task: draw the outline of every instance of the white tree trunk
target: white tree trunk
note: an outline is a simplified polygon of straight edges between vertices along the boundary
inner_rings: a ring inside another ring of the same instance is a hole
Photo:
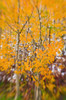
[[[17,40],[16,49],[16,71],[19,71],[17,70],[19,58],[19,45],[20,39],[19,26],[17,29],[17,35],[16,42]],[[20,75],[16,74],[16,91],[15,100],[17,100],[20,93],[19,86],[19,76]],[[18,20],[18,26],[20,24],[20,20],[19,16],[20,10],[20,0],[18,0],[18,17],[17,22]]]

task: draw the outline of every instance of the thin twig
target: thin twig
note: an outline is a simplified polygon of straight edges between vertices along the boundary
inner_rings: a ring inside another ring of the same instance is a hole
[[[29,18],[28,16],[28,19],[24,24],[22,28],[19,33],[21,33],[26,25],[27,23],[30,19],[33,13],[33,10],[31,14]]]
[[[6,22],[9,27],[15,32],[17,33],[17,31],[7,22]]]

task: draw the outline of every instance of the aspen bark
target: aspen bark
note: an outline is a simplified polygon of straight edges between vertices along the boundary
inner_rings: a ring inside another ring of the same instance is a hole
[[[40,4],[40,11],[37,6],[37,9],[38,13],[39,21],[40,33],[39,31],[40,36],[39,39],[40,47],[40,49],[42,44],[41,31],[41,26],[42,28],[41,21],[41,6]],[[41,93],[40,86],[35,86],[35,100],[41,100]],[[40,81],[40,77],[38,76],[41,74],[37,73],[38,80]],[[39,48],[38,47],[38,49],[39,49]]]
[[[39,95],[38,88],[39,87],[35,86],[35,100],[40,100],[38,99]]]
[[[51,38],[51,29],[49,29],[49,45],[51,41],[50,42]]]
[[[35,86],[35,100],[41,100],[41,91],[40,86]],[[40,73],[37,73],[38,81],[40,81],[39,74]]]
[[[17,35],[17,42],[16,46],[17,44],[16,51],[16,71],[19,71],[17,70],[19,58],[19,32]],[[19,76],[20,75],[16,74],[16,93],[15,100],[17,100],[17,99],[19,95],[19,91],[20,93],[19,88]]]
[[[53,33],[53,40],[55,44],[55,32]],[[53,20],[53,24],[55,29],[55,20]],[[54,30],[55,31],[55,30]]]
[[[17,30],[17,38],[16,42],[17,40],[16,49],[16,71],[19,71],[17,70],[19,58],[19,46],[20,36],[19,27]],[[16,91],[15,100],[17,100],[20,93],[19,88],[19,76],[20,75],[16,74]],[[20,21],[19,17],[20,7],[20,0],[18,0],[18,24],[19,26],[19,21]]]

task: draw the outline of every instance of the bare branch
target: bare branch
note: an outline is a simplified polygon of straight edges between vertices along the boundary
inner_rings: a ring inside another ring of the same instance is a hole
[[[17,33],[17,32],[10,24],[6,22],[9,27],[15,32]]]
[[[37,13],[38,11],[39,20],[40,32],[40,36],[39,41],[40,39],[40,45],[42,43],[41,32],[42,25],[41,20],[41,13],[36,5]]]
[[[28,19],[24,24],[22,28],[19,33],[21,33],[26,25],[27,23],[30,19],[33,13],[33,10],[31,14],[28,18]]]

